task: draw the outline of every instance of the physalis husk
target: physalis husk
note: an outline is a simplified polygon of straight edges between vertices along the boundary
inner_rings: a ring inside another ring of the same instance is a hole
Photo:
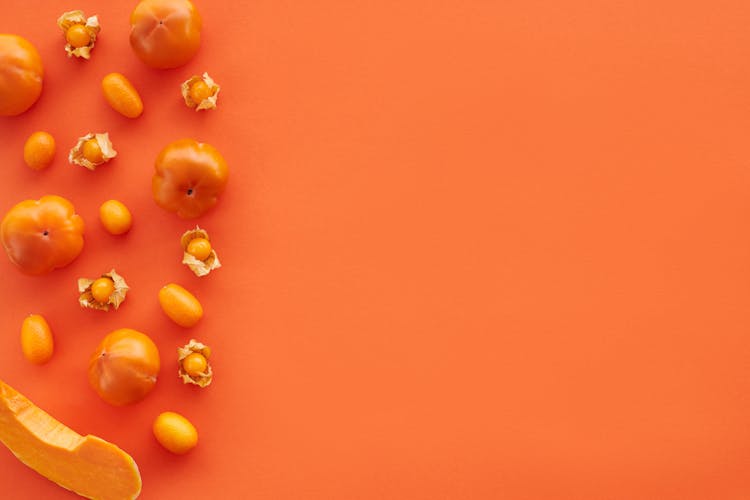
[[[206,72],[201,76],[195,75],[181,84],[181,92],[187,106],[195,109],[196,111],[216,108],[216,104],[220,87]]]
[[[65,50],[69,57],[74,56],[88,60],[95,43],[97,36],[101,29],[98,18],[96,15],[87,18],[81,10],[75,10],[74,11],[66,12],[61,15],[57,22],[66,40]]]
[[[211,349],[207,346],[191,338],[189,343],[184,346],[177,349],[179,369],[178,370],[178,376],[182,379],[184,384],[192,384],[197,385],[202,388],[211,384],[213,372],[210,364],[208,360],[211,354]],[[195,373],[195,366],[196,364],[204,368],[200,371]],[[193,362],[191,357],[200,360],[198,363]],[[189,370],[194,373],[188,373]],[[189,363],[190,366],[185,366]]]
[[[92,279],[82,278],[78,278],[79,302],[81,307],[107,311],[112,307],[117,310],[121,304],[125,299],[129,288],[123,277],[118,274],[113,268],[110,272],[102,274],[100,277]],[[107,291],[101,297],[101,289]]]
[[[75,146],[70,150],[68,159],[71,164],[82,166],[90,170],[94,170],[99,166],[107,162],[118,155],[115,151],[107,133],[89,133],[79,138]]]
[[[210,239],[208,233],[196,225],[195,229],[186,231],[181,238],[181,244],[183,251],[183,258],[182,263],[186,265],[193,271],[195,275],[201,277],[207,275],[213,270],[221,267],[218,257],[216,252],[210,244]],[[210,251],[205,258],[200,259],[188,251],[192,240],[202,239],[207,241],[210,247]]]

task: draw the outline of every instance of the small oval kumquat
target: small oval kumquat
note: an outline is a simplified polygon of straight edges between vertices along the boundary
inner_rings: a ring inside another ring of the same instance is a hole
[[[31,134],[25,143],[23,153],[25,162],[28,167],[34,170],[41,170],[47,168],[53,161],[56,149],[54,137],[49,133],[42,131],[38,131]]]
[[[155,420],[153,424],[153,432],[156,439],[164,448],[173,453],[178,454],[185,454],[196,446],[198,441],[198,434],[194,425],[183,416],[175,412],[168,411],[160,414]]]
[[[23,354],[29,362],[36,364],[45,364],[51,357],[54,350],[54,342],[51,330],[47,322],[44,317],[38,314],[32,314],[25,318],[22,324],[21,333],[21,346]]]
[[[100,220],[105,229],[111,234],[116,235],[123,234],[130,230],[132,223],[132,216],[128,208],[121,202],[117,200],[107,200],[101,205],[99,210]]]

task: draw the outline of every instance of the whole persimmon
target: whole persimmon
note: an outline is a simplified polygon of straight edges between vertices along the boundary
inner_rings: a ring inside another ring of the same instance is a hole
[[[113,405],[120,406],[136,402],[144,398],[154,388],[160,369],[160,358],[158,349],[152,340],[145,334],[129,328],[122,328],[112,332],[104,338],[91,356],[88,371],[90,385],[104,401]]]
[[[181,139],[171,143],[160,152],[155,163],[155,172],[152,179],[152,192],[154,199],[158,205],[168,211],[176,213],[181,218],[197,218],[216,204],[219,196],[225,188],[228,178],[228,165],[218,150],[209,144],[197,142],[193,139]]]
[[[137,57],[149,67],[160,69],[176,68],[188,62],[196,53],[200,47],[202,18],[190,0],[142,0],[135,8],[131,14],[131,23],[130,44]]]
[[[11,262],[23,272],[30,275],[40,275],[65,266],[74,260],[82,251],[84,244],[83,234],[84,230],[84,223],[69,200],[57,195],[48,195],[36,200],[26,200],[17,204],[9,210],[0,223],[0,240]]]
[[[23,113],[35,103],[41,94],[44,74],[41,58],[37,50],[32,43],[20,36],[11,34],[0,34],[0,116],[14,116]]]

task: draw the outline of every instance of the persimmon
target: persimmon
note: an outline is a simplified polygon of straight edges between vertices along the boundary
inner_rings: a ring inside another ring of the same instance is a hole
[[[23,152],[24,160],[27,166],[34,170],[41,170],[47,168],[53,161],[56,149],[55,141],[53,136],[47,132],[42,131],[38,131],[31,134],[25,143]]]
[[[68,199],[54,195],[48,195],[36,200],[27,200],[17,204],[7,213],[0,224],[0,240],[9,258],[22,272],[32,275],[41,275],[69,264],[79,255],[83,248],[84,221],[75,211],[75,207]]]
[[[0,116],[13,116],[21,114],[30,108],[38,99],[42,91],[44,72],[41,57],[33,44],[24,38],[14,34],[0,34]]]
[[[145,334],[129,328],[122,328],[114,331],[106,336],[92,354],[89,365],[89,381],[91,386],[103,400],[113,405],[120,406],[136,402],[144,398],[154,388],[160,369],[160,359],[158,349],[152,340]]]
[[[160,69],[175,68],[187,63],[199,50],[201,38],[202,18],[193,4],[190,0],[141,0],[133,11],[130,18],[131,25],[130,44],[137,57],[149,67]]]
[[[155,163],[155,172],[152,179],[152,194],[157,204],[166,210],[175,213],[182,218],[197,218],[216,204],[227,183],[229,170],[226,161],[218,150],[209,144],[199,142],[193,139],[181,139],[168,144],[159,154]]]

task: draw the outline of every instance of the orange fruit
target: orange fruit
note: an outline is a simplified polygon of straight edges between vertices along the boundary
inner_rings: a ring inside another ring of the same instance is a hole
[[[0,34],[0,116],[13,116],[23,113],[33,105],[38,99],[42,90],[44,72],[40,55],[34,45],[24,38],[16,35],[8,34]]]
[[[121,202],[117,200],[108,200],[101,205],[99,210],[100,220],[105,229],[111,234],[116,235],[123,234],[130,230],[132,223],[132,216],[128,208]]]
[[[170,452],[177,454],[185,454],[197,445],[198,437],[197,431],[193,424],[183,416],[175,412],[169,411],[160,414],[155,420],[153,424],[153,433],[159,443]]]
[[[54,137],[49,133],[42,131],[38,131],[31,134],[24,144],[24,149],[23,153],[25,162],[28,167],[34,170],[41,170],[48,167],[53,161],[56,149]]]
[[[160,369],[160,359],[158,349],[152,340],[146,335],[133,329],[123,328],[112,332],[105,337],[94,351],[90,358],[89,369],[89,381],[91,386],[104,401],[118,406],[136,402],[144,398],[154,388]]]
[[[115,288],[113,280],[108,277],[100,277],[91,284],[91,293],[95,300],[101,304],[107,303]]]
[[[163,287],[159,292],[158,297],[162,310],[166,313],[169,318],[182,327],[192,327],[203,317],[203,310],[202,306],[196,297],[186,289],[177,284],[171,283]]]
[[[193,352],[195,353],[190,354],[184,359],[182,361],[182,368],[188,375],[193,376],[197,376],[205,372],[208,365],[206,357],[202,354],[198,352]]]
[[[143,111],[143,103],[139,94],[135,88],[125,76],[119,73],[110,73],[104,77],[101,84],[104,97],[110,106],[116,111],[129,118],[135,118],[141,115]]]
[[[202,261],[206,259],[210,254],[212,249],[209,241],[205,238],[193,238],[188,244],[187,249],[187,253],[193,256],[197,259]]]
[[[81,24],[74,24],[68,28],[65,34],[66,40],[73,48],[80,48],[89,45],[91,41],[91,37],[85,25]]]
[[[141,0],[131,14],[130,20],[131,24],[130,43],[135,55],[148,66],[152,68],[163,69],[173,68],[186,64],[199,50],[201,38],[202,18],[190,0]]]
[[[45,364],[51,357],[54,350],[54,343],[51,330],[47,322],[43,316],[36,314],[32,314],[25,318],[22,324],[21,331],[21,345],[22,351],[27,360],[35,364]]]

